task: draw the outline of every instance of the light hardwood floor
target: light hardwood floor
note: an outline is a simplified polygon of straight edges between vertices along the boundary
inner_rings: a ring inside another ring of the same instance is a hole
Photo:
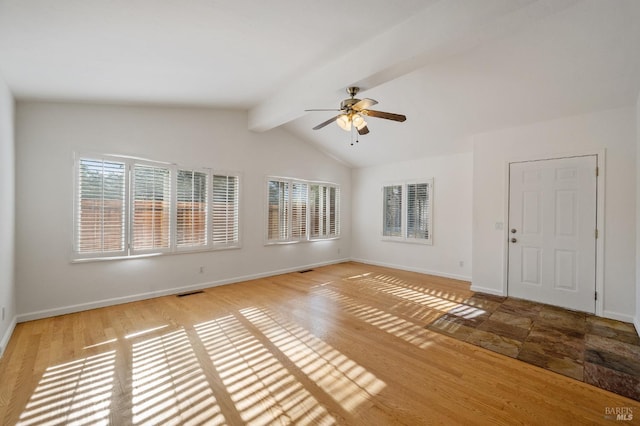
[[[170,296],[19,324],[0,363],[0,425],[107,424],[253,424],[344,424],[361,425],[392,424],[612,424],[605,417],[608,410],[618,407],[632,408],[635,419],[640,418],[640,403],[425,329],[425,325],[470,296],[469,283],[356,263],[344,263],[315,269],[306,273],[294,273],[209,289],[187,297]]]

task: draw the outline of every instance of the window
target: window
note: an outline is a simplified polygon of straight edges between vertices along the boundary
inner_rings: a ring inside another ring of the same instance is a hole
[[[291,212],[292,216],[291,223],[291,240],[303,240],[307,238],[307,208],[308,186],[306,183],[296,182],[291,183]]]
[[[76,179],[74,217],[74,255],[76,259],[126,256],[149,253],[166,253],[182,251],[240,247],[239,218],[239,175],[214,173],[208,169],[189,169],[169,164],[124,157],[90,155],[76,158]]]
[[[416,184],[407,184],[407,238],[430,240],[430,218],[431,214],[430,209],[430,198],[429,189],[430,185],[426,183],[420,183]]]
[[[318,184],[310,184],[309,206],[310,214],[310,238],[314,239],[318,239],[335,237],[340,234],[339,207],[340,191],[338,187]]]
[[[383,187],[383,227],[382,234],[385,239],[432,244],[432,215],[433,179],[424,181],[390,185]]]
[[[80,159],[77,169],[76,198],[74,218],[75,246],[74,250],[79,257],[91,257],[124,255],[126,247],[125,216],[125,202],[126,198],[125,183],[125,163],[117,161],[109,161],[95,157],[94,159]]]
[[[159,167],[134,164],[133,180],[132,245],[133,251],[138,253],[146,251],[165,251],[170,248],[171,194],[170,169],[163,167]]]
[[[402,237],[402,185],[394,185],[390,186],[384,187],[384,218],[383,235],[393,237]]]
[[[207,222],[208,218],[207,210],[208,192],[208,176],[207,172],[190,170],[179,169],[177,174],[176,243],[178,247],[207,247],[207,242],[208,226]],[[215,176],[214,178],[214,189],[215,187]]]
[[[304,241],[333,238],[338,237],[340,233],[339,208],[340,191],[337,185],[278,178],[269,178],[267,182],[267,243],[275,243]]]
[[[289,227],[289,182],[270,180],[268,184],[268,213],[267,236],[267,241],[287,241],[289,238],[288,233]]]
[[[239,243],[239,176],[213,175],[213,182],[212,225],[212,242],[214,247],[237,247]]]

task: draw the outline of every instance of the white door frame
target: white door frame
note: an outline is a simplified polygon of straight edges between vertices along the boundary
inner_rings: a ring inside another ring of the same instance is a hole
[[[504,216],[505,220],[503,228],[503,295],[508,295],[508,260],[509,248],[508,241],[509,235],[508,231],[510,180],[509,167],[511,163],[532,161],[549,160],[571,157],[588,156],[596,156],[599,173],[597,181],[597,190],[596,225],[598,232],[598,237],[596,241],[596,273],[595,281],[596,291],[598,295],[595,307],[595,315],[603,317],[604,308],[604,248],[605,230],[604,226],[605,200],[605,159],[606,149],[598,151],[570,152],[555,153],[536,155],[528,155],[520,157],[515,157],[507,160],[504,167],[505,171]]]

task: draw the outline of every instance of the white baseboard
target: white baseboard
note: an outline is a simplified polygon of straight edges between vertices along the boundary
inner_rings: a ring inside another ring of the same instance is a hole
[[[628,315],[606,310],[604,310],[602,315],[603,317],[629,323],[634,323],[634,317]]]
[[[492,288],[485,287],[472,284],[470,288],[472,291],[482,293],[498,296],[502,297],[506,297],[507,295],[503,292],[499,290]]]
[[[639,312],[635,318],[634,319],[634,323],[633,321],[637,333],[640,337],[640,314]]]
[[[0,358],[2,358],[4,351],[6,348],[17,324],[17,316],[14,316],[11,322],[10,323],[8,328],[0,341]]]
[[[224,285],[289,273],[307,269],[345,262],[351,260],[346,258],[344,259],[337,259],[330,261],[304,265],[277,270],[208,282],[204,282],[186,286],[113,298],[105,299],[97,301],[55,308],[21,314],[17,316],[17,322],[23,322],[72,313],[77,312],[132,302],[159,297],[204,289]]]
[[[391,268],[401,270],[420,273],[424,274],[437,276],[459,280],[466,281],[471,281],[471,277],[464,275],[454,274],[437,271],[429,270],[407,266],[387,263],[364,259],[360,259],[352,258],[351,261],[356,262],[378,266]]]

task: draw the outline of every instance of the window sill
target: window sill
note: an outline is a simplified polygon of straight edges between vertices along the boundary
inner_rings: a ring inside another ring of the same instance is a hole
[[[324,238],[317,238],[301,240],[281,241],[269,241],[265,242],[264,246],[272,246],[283,245],[303,243],[308,243],[326,241],[330,241],[337,240],[341,238],[339,235],[334,237]]]
[[[426,240],[420,239],[397,238],[389,237],[383,237],[381,240],[384,242],[391,242],[408,244],[423,245],[433,245],[433,240],[431,239]]]
[[[179,249],[175,251],[167,252],[158,252],[138,254],[134,255],[122,256],[94,257],[80,258],[72,258],[70,263],[74,264],[79,263],[97,262],[106,261],[114,261],[134,259],[140,259],[152,257],[177,255],[198,253],[215,252],[220,251],[242,249],[241,245],[234,245],[236,246],[220,247],[201,249]]]

